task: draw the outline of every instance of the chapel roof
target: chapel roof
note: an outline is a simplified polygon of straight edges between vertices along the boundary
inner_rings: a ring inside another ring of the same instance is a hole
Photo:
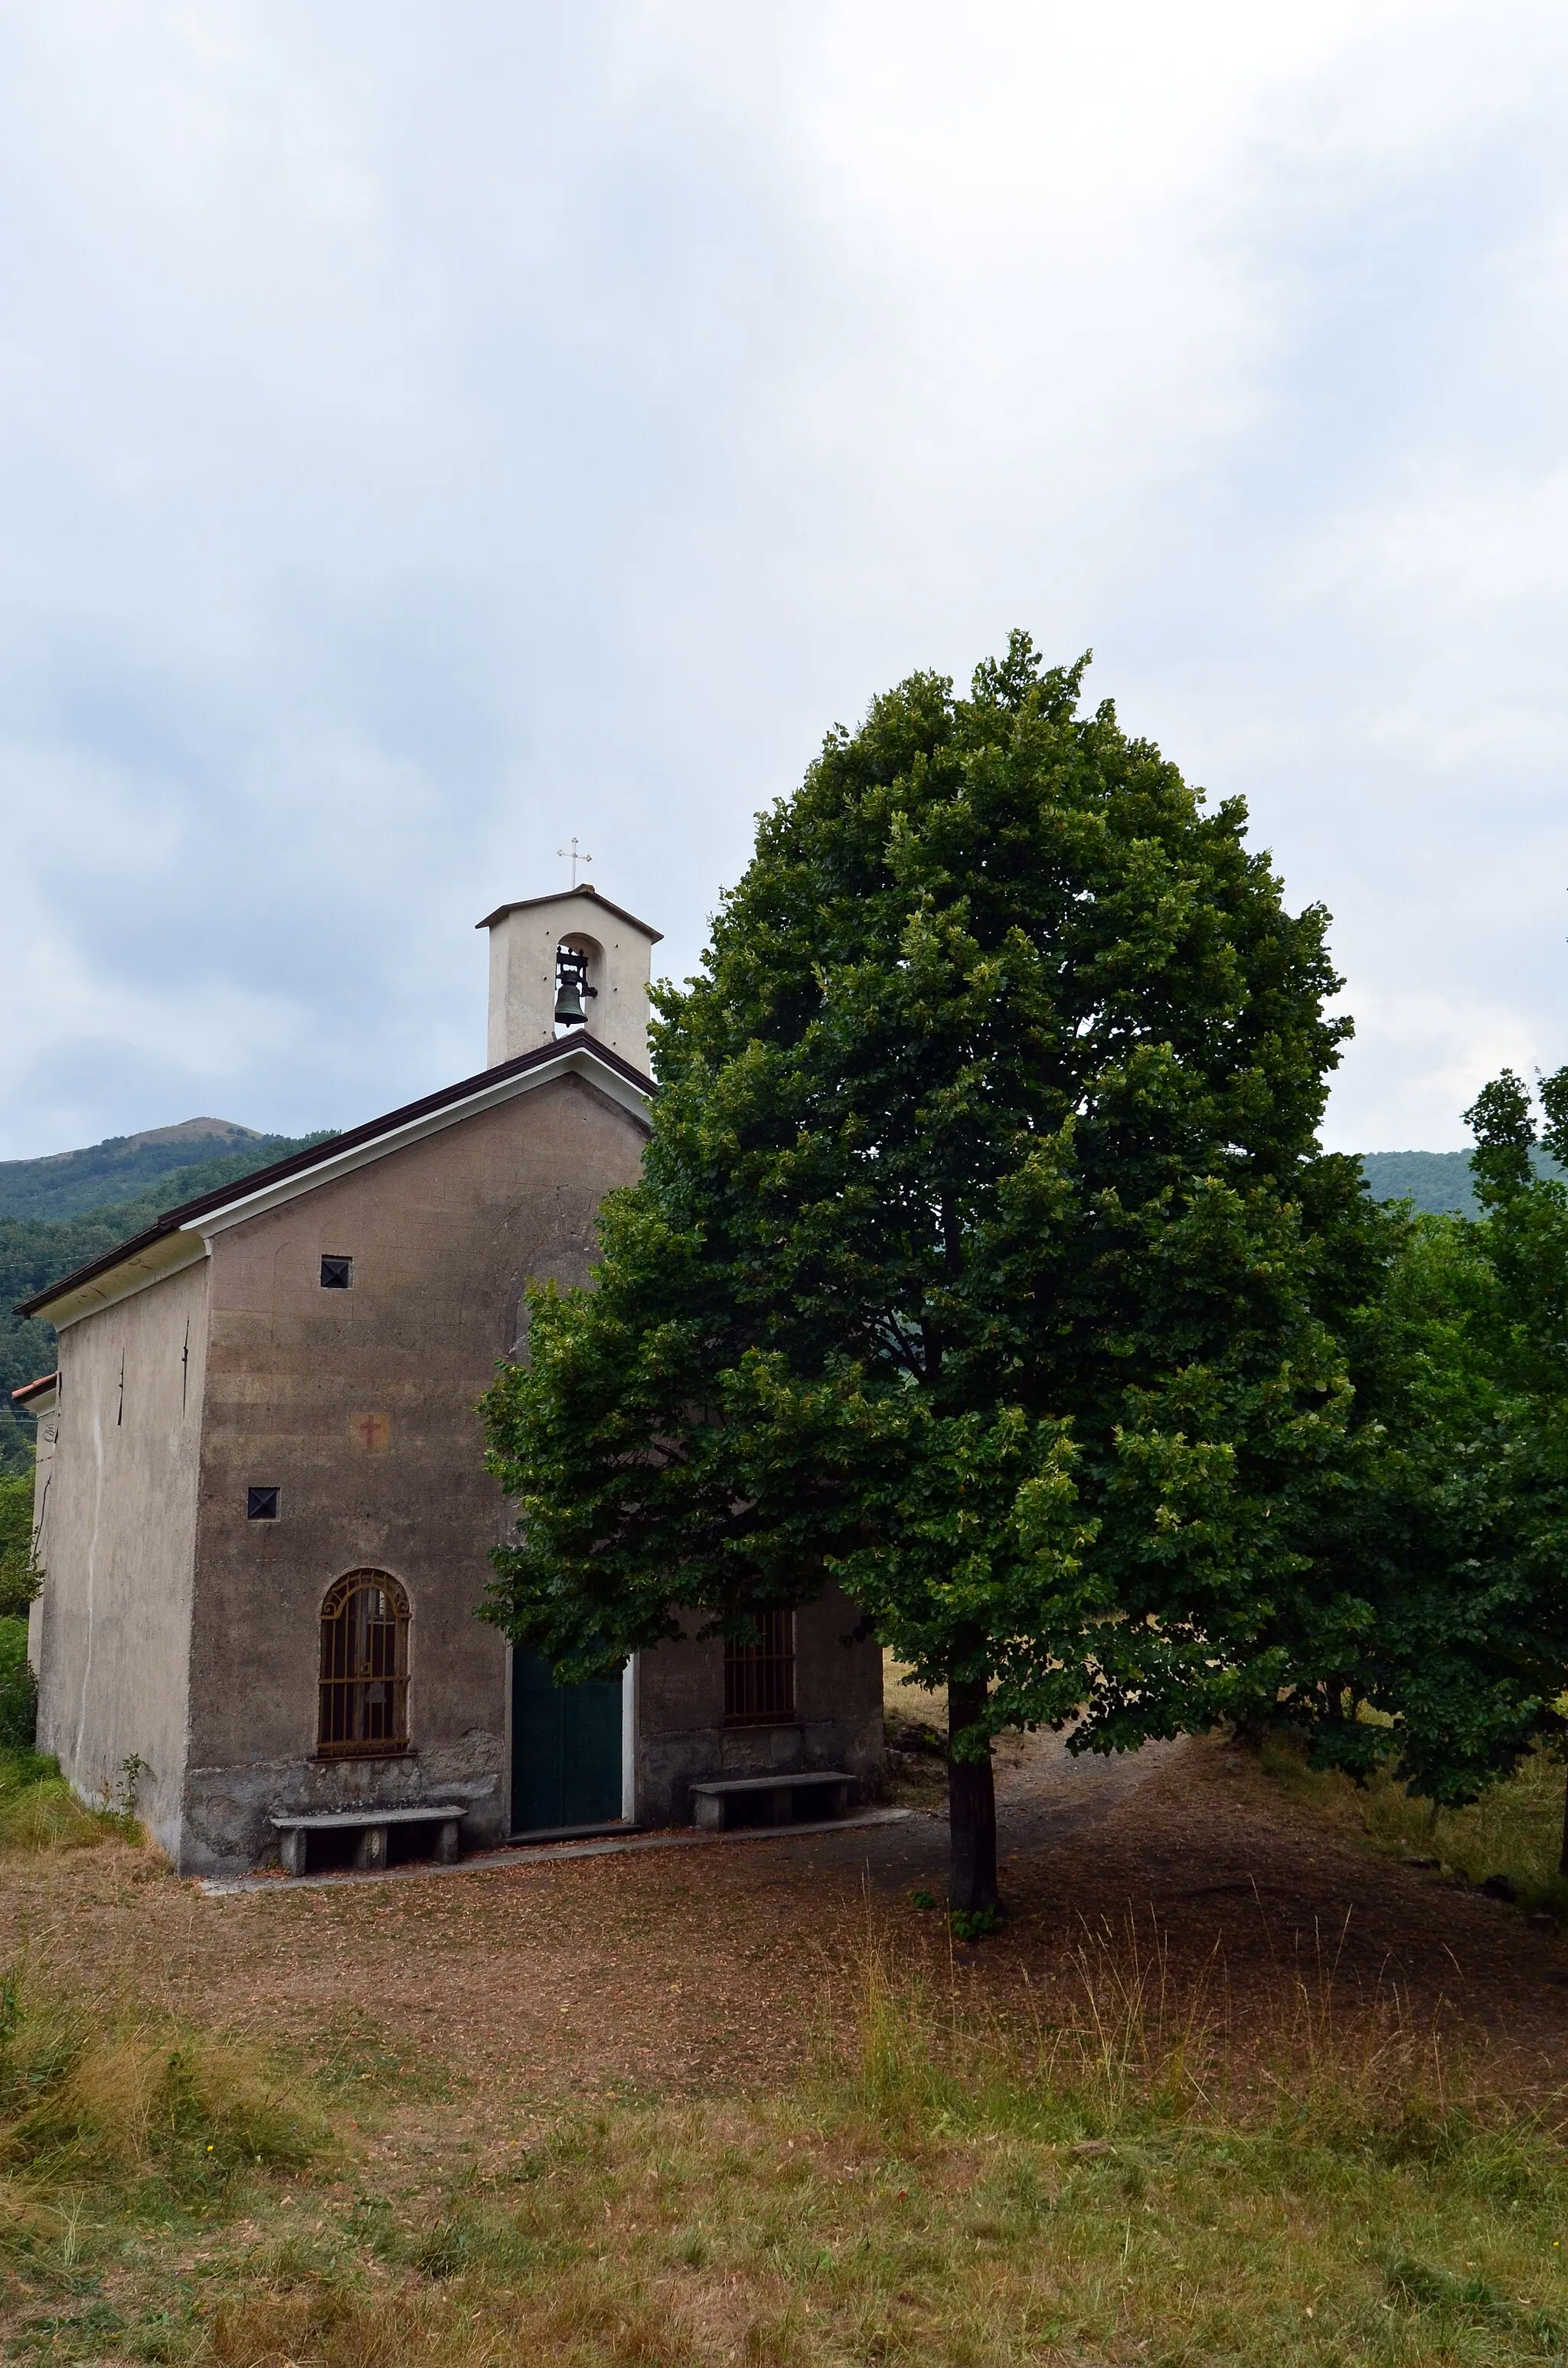
[[[511,901],[500,906],[474,926],[478,928],[490,928],[511,913],[570,901],[585,896],[642,934],[653,943],[663,942],[663,934],[601,894],[590,882],[583,882],[573,888],[533,898]]]
[[[531,1072],[559,1062],[564,1070],[580,1070],[585,1063],[598,1063],[621,1087],[651,1102],[656,1089],[651,1079],[610,1048],[580,1030],[482,1072],[162,1212],[152,1226],[17,1304],[17,1313],[25,1317],[40,1315],[99,1278],[168,1244],[177,1234],[199,1227],[199,1221],[253,1200],[265,1200],[281,1186],[305,1191],[342,1172],[345,1159],[400,1134],[416,1136],[424,1121],[436,1121],[467,1100],[489,1108],[514,1080],[525,1081]]]

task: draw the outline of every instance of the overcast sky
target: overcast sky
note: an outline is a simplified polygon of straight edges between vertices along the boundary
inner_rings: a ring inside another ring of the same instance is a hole
[[[1313,2],[1078,0],[0,0],[0,838],[6,1020],[0,1050],[0,1156],[26,1156],[207,1112],[283,1132],[358,1121],[483,1064],[485,911],[566,882],[554,850],[575,831],[601,890],[665,930],[662,966],[687,972],[720,891],[744,868],[755,810],[796,783],[826,728],[918,666],[967,675],[1022,623],[1053,659],[1096,650],[1089,687],[1215,793],[1244,792],[1293,905],[1326,903],[1358,1030],[1329,1111],[1335,1147],[1454,1146],[1465,1101],[1494,1069],[1568,1059],[1567,601],[1568,12],[1558,0]]]

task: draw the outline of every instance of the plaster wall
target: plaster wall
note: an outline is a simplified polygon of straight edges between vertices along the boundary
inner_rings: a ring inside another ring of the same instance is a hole
[[[208,1336],[209,1268],[205,1260],[63,1328],[59,1337],[60,1387],[50,1452],[38,1549],[45,1581],[29,1630],[40,1673],[39,1741],[85,1798],[114,1793],[129,1758],[142,1760],[135,1806],[153,1835],[173,1856],[177,1853],[187,1736],[187,1686],[202,1392]]]
[[[571,942],[588,953],[586,1032],[647,1075],[651,934],[622,919],[598,899],[581,890],[508,911],[490,924],[490,980],[487,1062],[489,1067],[555,1041],[556,956],[561,942]]]
[[[771,1726],[725,1726],[722,1641],[669,1643],[640,1656],[637,1685],[637,1816],[642,1822],[657,1826],[690,1823],[690,1784],[706,1777],[767,1773],[777,1770],[844,1769],[857,1779],[864,1798],[881,1780],[883,1759],[881,1653],[875,1640],[850,1642],[859,1616],[835,1586],[796,1613],[796,1720]]]
[[[506,1649],[500,1634],[474,1618],[506,1515],[499,1490],[484,1472],[477,1402],[516,1339],[525,1280],[585,1281],[597,1244],[593,1221],[603,1191],[639,1175],[646,1128],[581,1079],[565,1076],[222,1232],[212,1241],[210,1343],[198,1518],[198,1592],[191,1656],[191,1749],[178,1861],[182,1873],[233,1873],[273,1854],[272,1810],[449,1798],[466,1804],[465,1845],[494,1843],[508,1831]],[[403,1585],[410,1602],[410,1753],[381,1759],[316,1759],[320,1605],[335,1579],[359,1567],[385,1572]],[[250,1486],[281,1489],[278,1520],[246,1520]],[[351,1289],[321,1289],[323,1255],[354,1259]]]

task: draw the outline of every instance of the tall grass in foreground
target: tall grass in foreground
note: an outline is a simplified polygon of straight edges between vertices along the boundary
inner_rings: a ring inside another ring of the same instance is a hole
[[[426,2166],[402,2188],[366,2169],[297,2209],[308,2170],[290,2176],[294,2209],[248,2190],[244,2217],[192,2247],[186,2226],[160,2239],[126,2207],[96,2241],[97,2285],[66,2305],[30,2306],[12,2327],[41,2357],[182,2360],[226,2368],[473,2368],[497,2362],[842,2368],[854,2362],[926,2368],[1022,2368],[1022,2363],[1471,2363],[1476,2368],[1555,2358],[1568,2342],[1568,2170],[1553,2127],[1483,2103],[1391,1998],[1369,2018],[1341,2011],[1329,1973],[1282,1988],[1277,2027],[1244,2052],[1226,2034],[1221,1980],[1176,1999],[1157,1943],[1087,1933],[1070,1975],[1007,2021],[975,2018],[941,1975],[916,1978],[877,1945],[824,2014],[824,2058],[813,2078],[764,2099],[607,2103],[555,2116],[545,2131],[431,2184]]]
[[[852,2078],[885,2117],[917,2100],[944,2115],[1025,2120],[1057,2137],[1087,2138],[1136,2123],[1152,2127],[1207,2120],[1245,2129],[1277,2119],[1282,2099],[1321,2127],[1392,2116],[1430,2123],[1455,2111],[1454,2068],[1438,2029],[1412,2021],[1397,1986],[1341,2001],[1333,1942],[1322,1943],[1313,1957],[1278,1965],[1269,2012],[1239,2031],[1231,2025],[1224,1962],[1218,1951],[1195,1978],[1178,1986],[1159,1927],[1130,1918],[1119,1928],[1085,1925],[1063,1974],[1017,2005],[978,2016],[953,1983],[898,1972],[888,1952],[869,1943],[862,1961]]]
[[[77,2323],[70,2303],[102,2287],[102,2261],[149,2227],[195,2226],[227,2216],[270,2175],[297,2174],[329,2147],[329,2131],[310,2100],[285,2092],[253,2058],[221,2043],[72,1999],[55,1981],[32,1983],[12,1972],[0,1977],[0,2260],[11,2318],[34,2297],[67,2299],[65,2325]]]

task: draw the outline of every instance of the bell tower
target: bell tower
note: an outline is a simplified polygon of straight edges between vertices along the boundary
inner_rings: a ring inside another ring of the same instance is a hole
[[[581,1030],[647,1076],[649,996],[652,949],[663,936],[584,883],[566,892],[502,905],[477,926],[491,932],[487,1065],[494,1066]]]

